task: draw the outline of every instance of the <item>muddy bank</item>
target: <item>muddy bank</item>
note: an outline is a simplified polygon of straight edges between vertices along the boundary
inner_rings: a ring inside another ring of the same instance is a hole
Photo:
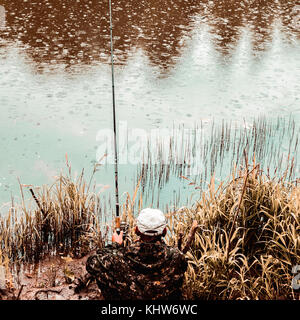
[[[82,281],[87,273],[85,269],[86,261],[89,255],[79,259],[75,259],[69,256],[67,257],[59,256],[46,258],[37,265],[28,265],[24,266],[13,275],[9,272],[6,272],[6,284],[5,288],[0,289],[0,300],[104,300],[94,280],[89,281],[87,286],[82,287]]]

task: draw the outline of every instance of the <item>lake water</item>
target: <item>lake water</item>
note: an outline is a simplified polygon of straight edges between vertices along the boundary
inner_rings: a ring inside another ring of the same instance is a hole
[[[219,0],[189,1],[179,0],[145,1],[122,0],[113,2],[113,27],[115,54],[115,75],[117,118],[120,135],[120,184],[121,194],[126,191],[132,194],[138,179],[140,147],[151,134],[159,136],[172,136],[172,128],[183,125],[187,128],[199,127],[204,139],[210,142],[212,127],[221,130],[222,125],[251,127],[255,118],[276,123],[278,116],[288,123],[292,119],[295,125],[295,132],[299,133],[300,107],[300,6],[297,1],[275,0]],[[4,212],[12,195],[17,199],[19,194],[18,177],[22,183],[37,186],[51,182],[65,166],[66,153],[74,171],[79,173],[83,167],[88,172],[92,171],[93,165],[104,153],[108,151],[108,162],[96,175],[98,190],[103,190],[103,197],[110,198],[113,193],[112,149],[104,144],[104,139],[112,130],[112,110],[109,17],[108,1],[0,0],[0,201]],[[194,200],[200,195],[186,179],[178,179],[180,174],[173,170],[168,182],[158,187],[154,200],[150,193],[145,199],[144,205],[152,203],[163,208],[168,204],[185,205],[193,190]],[[273,141],[277,152],[289,152],[297,158],[298,148],[288,148],[288,141],[297,138],[282,126],[273,125]],[[204,169],[202,165],[195,175],[199,177]],[[229,162],[225,158],[223,166],[229,168]]]

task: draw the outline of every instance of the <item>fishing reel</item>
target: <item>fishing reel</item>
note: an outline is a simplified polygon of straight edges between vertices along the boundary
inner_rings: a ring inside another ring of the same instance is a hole
[[[130,238],[129,231],[129,224],[124,221],[123,220],[120,224],[120,231],[123,232],[123,245],[126,246],[127,246],[132,243],[131,236]]]
[[[117,217],[116,220],[116,231],[119,235],[122,231],[123,233],[123,242],[124,246],[127,246],[128,244],[132,242],[132,241],[128,233],[129,233],[129,224],[124,221],[121,221],[119,217]]]

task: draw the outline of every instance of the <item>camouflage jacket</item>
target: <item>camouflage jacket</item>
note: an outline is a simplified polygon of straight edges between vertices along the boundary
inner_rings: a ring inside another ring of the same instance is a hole
[[[185,272],[187,268],[187,263],[183,254],[176,248],[171,247],[160,241],[153,243],[138,242],[128,247],[123,247],[116,244],[110,245],[97,252],[97,254],[88,258],[86,266],[87,271],[95,278],[104,298],[108,300],[134,300],[138,299],[147,300],[158,300],[156,299],[168,300],[181,299],[181,289]]]

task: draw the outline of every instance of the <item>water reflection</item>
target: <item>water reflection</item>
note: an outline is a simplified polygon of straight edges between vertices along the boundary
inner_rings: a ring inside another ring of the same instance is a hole
[[[297,124],[300,116],[299,40],[299,8],[295,1],[239,0],[196,0],[181,0],[147,1],[119,0],[113,2],[114,32],[116,62],[121,66],[116,68],[118,121],[126,121],[129,129],[172,128],[173,124],[179,122],[194,128],[195,122],[203,122],[206,129],[213,118],[218,126],[223,119],[239,123],[257,116],[288,116],[291,112]],[[65,167],[65,153],[72,159],[72,166],[77,172],[91,167],[100,143],[96,138],[100,129],[112,129],[111,100],[111,82],[108,0],[73,0],[0,0],[0,127],[0,202],[10,200],[10,194],[19,195],[17,176],[25,184],[41,185],[50,182],[60,169]],[[125,165],[120,168],[120,189],[125,192],[136,187],[135,169]],[[159,194],[166,202],[183,197],[182,186],[173,175],[172,183]],[[105,185],[113,185],[113,173],[99,173],[99,181]],[[263,50],[262,58],[257,59],[256,54]],[[54,68],[53,74],[48,73],[49,68]],[[206,130],[208,141],[211,134]]]
[[[272,39],[273,27],[278,23],[288,39],[295,36],[300,37],[299,19],[300,11],[297,1],[277,0],[238,0],[163,0],[159,1],[153,0],[144,1],[136,0],[119,0],[113,2],[114,35],[117,63],[124,64],[137,48],[142,48],[152,64],[167,70],[175,64],[182,51],[185,37],[190,36],[195,24],[196,17],[203,23],[209,26],[215,47],[224,54],[228,54],[236,45],[244,29],[251,30],[253,50],[264,50],[266,46]],[[1,37],[14,43],[21,43],[41,71],[46,66],[64,64],[66,68],[80,64],[88,65],[97,62],[107,63],[109,58],[109,36],[108,1],[91,0],[87,1],[74,1],[48,0],[44,1],[30,0],[23,1],[15,0],[0,0],[0,4],[6,9],[6,28],[0,32]]]
[[[224,53],[229,53],[231,48],[235,45],[241,36],[243,27],[249,29],[252,35],[252,44],[254,50],[260,50],[265,49],[266,44],[272,40],[273,29],[277,23],[282,25],[282,30],[288,39],[292,36],[300,37],[299,23],[297,27],[297,21],[300,17],[300,7],[296,5],[297,1],[291,1],[279,0],[275,1],[265,0],[251,0],[253,1],[243,0],[238,1],[232,0],[226,0],[216,1],[206,0],[201,2],[204,7],[205,17],[207,17],[208,23],[213,26],[212,32],[214,36],[216,47]]]
[[[6,12],[4,7],[2,6],[0,6],[0,30],[4,29],[6,24]]]

